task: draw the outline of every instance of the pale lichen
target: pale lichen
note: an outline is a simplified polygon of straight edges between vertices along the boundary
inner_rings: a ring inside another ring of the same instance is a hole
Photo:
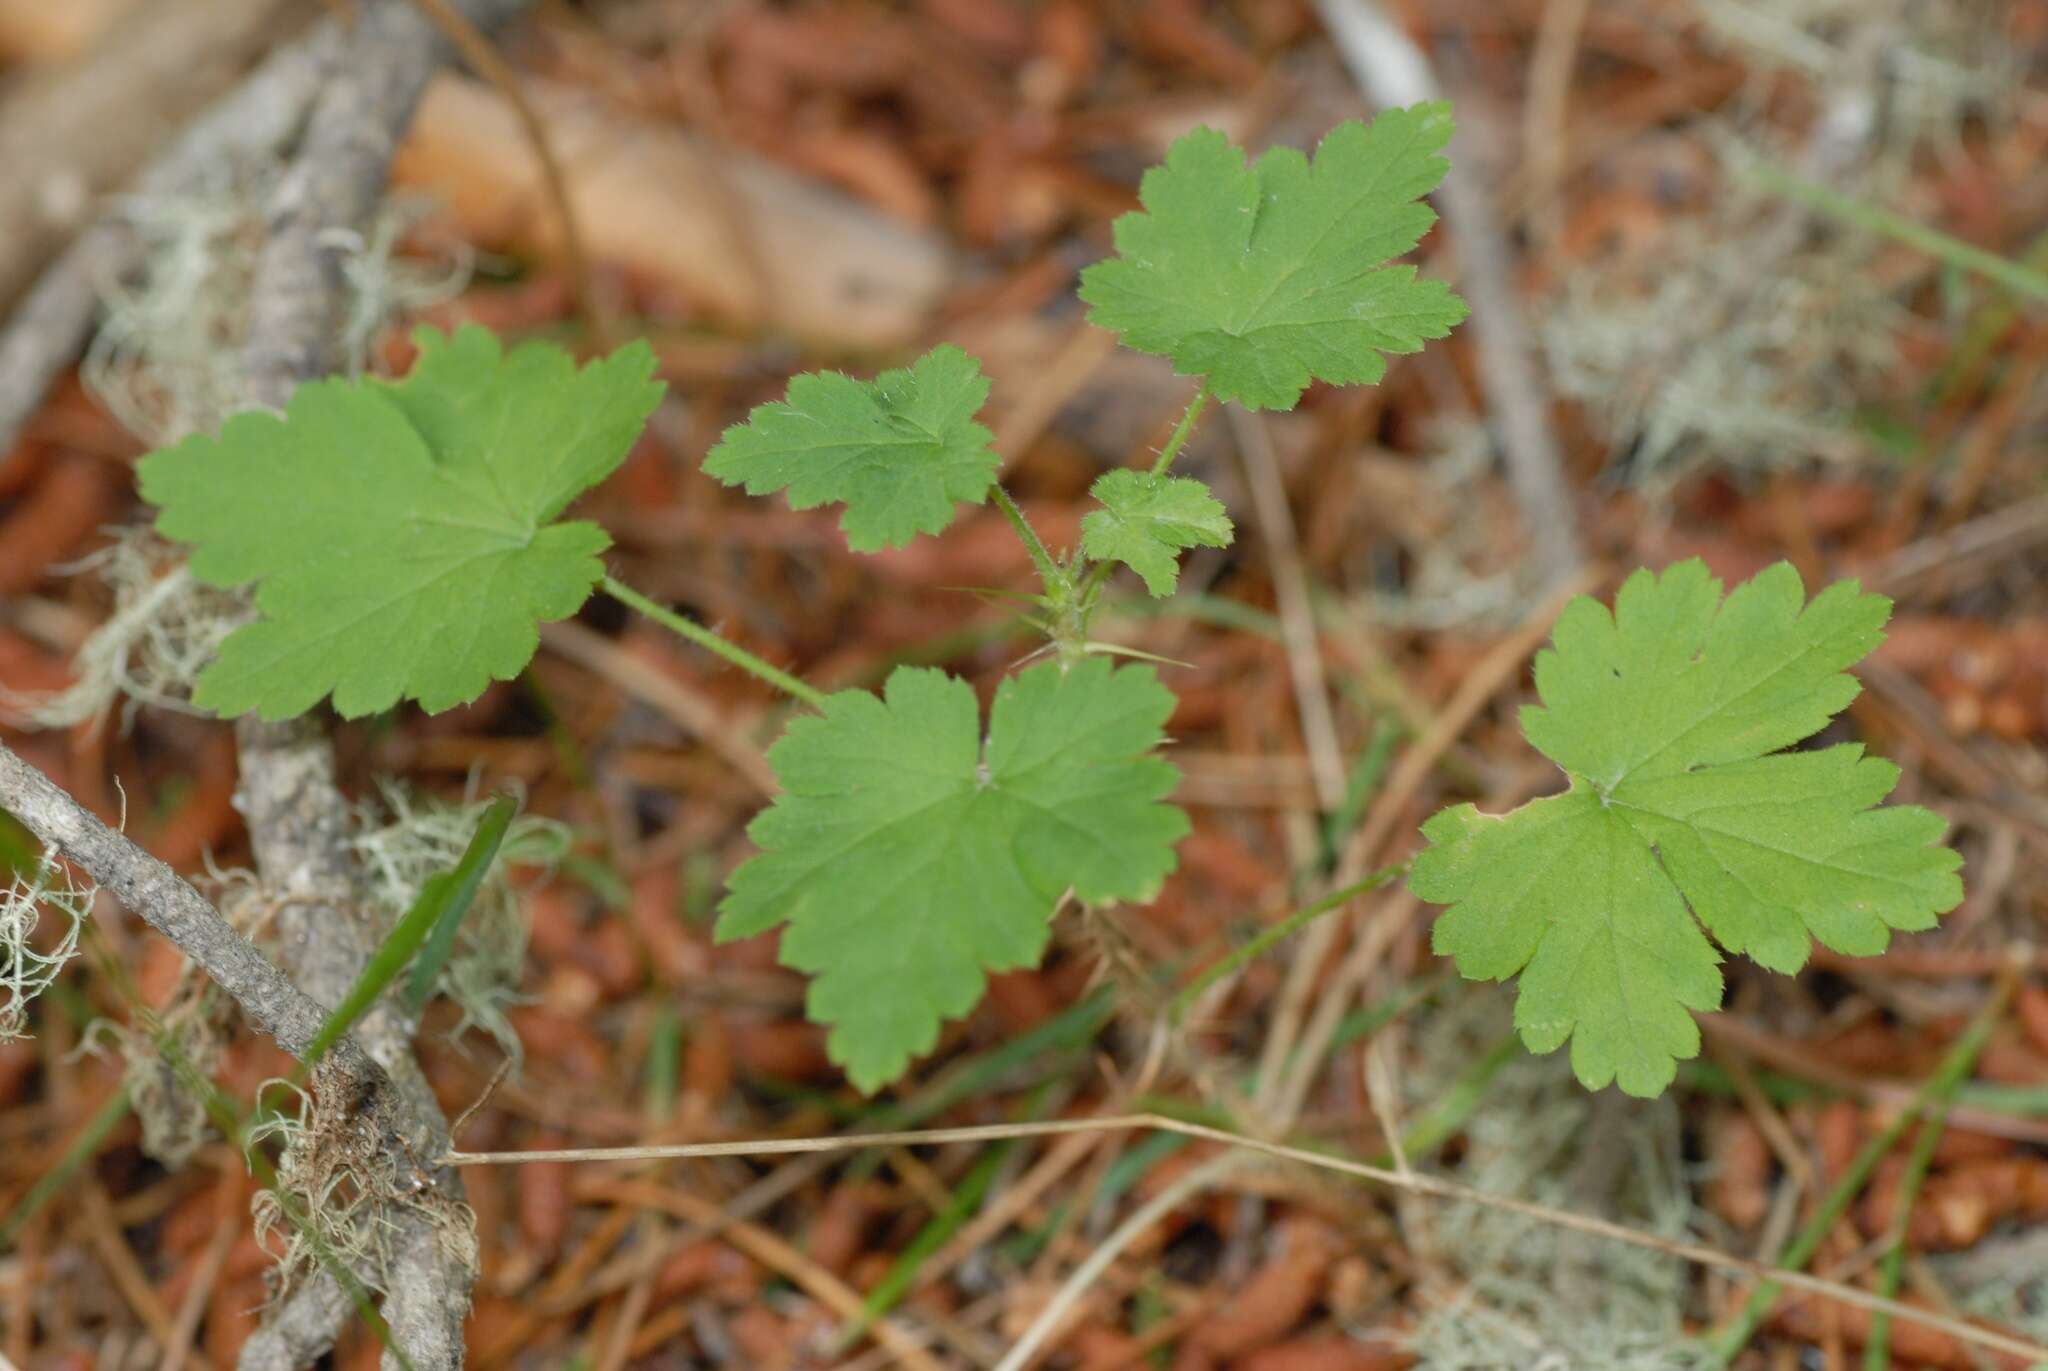
[[[1452,1282],[1422,1291],[1426,1311],[1408,1341],[1426,1371],[1684,1371],[1697,1364],[1698,1349],[1685,1330],[1695,1273],[1679,1259],[1588,1237],[1514,1213],[1468,1203],[1412,1211],[1428,1229],[1406,1234]],[[1464,1126],[1464,1145],[1447,1174],[1479,1190],[1617,1221],[1666,1237],[1686,1238],[1699,1220],[1681,1150],[1680,1115],[1674,1099],[1642,1100],[1585,1092],[1573,1078],[1565,1053],[1533,1056],[1517,1052],[1486,1087],[1485,1100]],[[1435,1100],[1508,1026],[1497,996],[1470,997],[1424,1021],[1407,1084],[1415,1108]]]
[[[30,720],[44,727],[65,727],[106,716],[119,706],[124,729],[141,706],[196,713],[189,702],[193,683],[227,635],[254,616],[243,598],[202,584],[188,573],[177,550],[143,527],[124,530],[105,548],[76,564],[73,569],[96,572],[112,594],[114,607],[106,620],[88,637],[74,658],[75,683],[62,692],[33,699],[17,698],[14,702]]]
[[[438,976],[434,990],[460,1008],[462,1016],[453,1033],[459,1039],[471,1030],[483,1031],[511,1056],[520,1054],[520,1041],[503,1014],[519,981],[525,954],[527,919],[516,874],[550,871],[569,850],[569,830],[560,822],[524,813],[514,819],[470,909],[460,925],[455,951]],[[351,845],[364,881],[365,895],[382,923],[392,923],[410,907],[427,878],[455,867],[475,832],[490,800],[473,796],[457,805],[422,796],[396,781],[381,781],[379,797],[358,807]]]
[[[1884,419],[1897,399],[1899,342],[1917,325],[1898,272],[1886,270],[1888,245],[1870,233],[1820,218],[1757,182],[1753,167],[1764,162],[1849,197],[1921,218],[1933,207],[1914,198],[1915,176],[1928,159],[1951,155],[1972,123],[1996,126],[2014,119],[2025,80],[2003,6],[1964,0],[1695,0],[1703,41],[1737,56],[1758,77],[1736,95],[1677,132],[1662,131],[1605,160],[1602,173],[1620,194],[1653,196],[1656,232],[1616,236],[1563,276],[1544,312],[1543,336],[1556,389],[1581,403],[1614,457],[1615,476],[1660,496],[1680,477],[1706,466],[1764,471],[1809,463],[1863,461],[1884,450]]]
[[[98,888],[77,881],[58,860],[54,850],[45,847],[31,869],[15,872],[0,895],[0,1042],[26,1036],[29,1004],[52,984],[77,952],[82,923],[89,916]]]

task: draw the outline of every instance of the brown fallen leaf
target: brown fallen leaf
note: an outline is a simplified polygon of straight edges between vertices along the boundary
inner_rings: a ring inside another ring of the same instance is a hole
[[[1747,1113],[1737,1110],[1726,1112],[1714,1129],[1709,1153],[1715,1169],[1707,1200],[1713,1212],[1737,1229],[1747,1230],[1762,1220],[1769,1208],[1769,1184],[1772,1164],[1769,1147],[1760,1129]]]
[[[1298,1217],[1283,1222],[1275,1235],[1272,1255],[1217,1312],[1191,1329],[1188,1342],[1212,1359],[1224,1361],[1267,1346],[1294,1327],[1318,1299],[1329,1267],[1345,1246],[1331,1227],[1317,1219]]]
[[[1232,1364],[1233,1371],[1402,1371],[1415,1363],[1414,1355],[1382,1342],[1363,1342],[1344,1336],[1320,1335],[1275,1344],[1239,1359]]]
[[[786,334],[825,349],[890,349],[915,340],[929,320],[951,271],[942,241],[747,153],[718,147],[674,125],[616,111],[593,98],[555,85],[529,82],[527,94],[551,134],[592,259],[729,327]],[[397,184],[442,198],[464,234],[483,246],[551,257],[558,251],[559,229],[534,156],[511,109],[496,92],[474,81],[444,75],[432,84],[393,168]]]
[[[2011,1354],[1985,1352],[1965,1346],[1954,1336],[1915,1324],[1893,1320],[1890,1333],[1893,1365],[1936,1368],[1940,1371],[1979,1371],[1988,1366],[2003,1371],[2022,1371],[2027,1363]],[[1817,1342],[1834,1331],[1852,1347],[1859,1350],[1870,1340],[1871,1311],[1853,1306],[1831,1305],[1823,1307],[1814,1302],[1802,1300],[1781,1304],[1770,1318],[1773,1328],[1807,1342]]]

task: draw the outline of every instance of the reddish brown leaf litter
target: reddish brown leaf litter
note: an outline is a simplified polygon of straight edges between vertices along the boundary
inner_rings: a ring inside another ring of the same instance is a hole
[[[1692,1231],[1744,1253],[1779,1243],[1940,1060],[2016,941],[2039,943],[2048,906],[2048,560],[2038,481],[2048,340],[2035,316],[1899,247],[1880,247],[1810,315],[1891,320],[1855,378],[1815,360],[1846,342],[1800,323],[1798,293],[1854,235],[1795,220],[1797,256],[1769,260],[1771,212],[1743,217],[1721,153],[1731,130],[1794,155],[1828,123],[1828,86],[1696,7],[1516,4],[1384,5],[1440,66],[1517,251],[1516,287],[1561,389],[1568,304],[1595,297],[1615,316],[1715,242],[1755,243],[1754,273],[1686,307],[1718,323],[1684,353],[1635,335],[1616,389],[1553,407],[1584,538],[1608,573],[1698,554],[1729,578],[1790,557],[1811,580],[1856,575],[1899,601],[1852,717],[1831,732],[1900,760],[1903,795],[1949,815],[1972,894],[1947,925],[1875,963],[1824,955],[1796,982],[1731,965],[1730,1031],[1677,1097]],[[673,398],[619,475],[587,501],[627,579],[829,689],[870,684],[895,660],[937,661],[987,691],[1032,643],[1006,604],[958,588],[1023,589],[1029,565],[992,511],[887,557],[847,555],[829,514],[734,498],[697,469],[720,430],[811,365],[869,372],[943,339],[985,360],[1006,480],[1054,547],[1072,546],[1089,481],[1163,442],[1188,385],[1079,324],[1071,287],[1171,137],[1202,121],[1252,143],[1307,140],[1364,105],[1303,0],[747,4],[712,9],[616,3],[544,8],[506,47],[559,136],[611,316],[654,340]],[[1170,989],[1291,905],[1326,860],[1267,547],[1249,514],[1227,425],[1214,426],[1186,457],[1242,517],[1238,548],[1194,561],[1176,604],[1118,606],[1103,633],[1174,662],[1173,755],[1195,827],[1156,905],[1060,922],[1044,969],[1008,974],[881,1108],[847,1091],[769,938],[716,948],[709,913],[759,800],[778,707],[758,685],[594,605],[515,682],[439,720],[406,713],[340,731],[350,791],[390,773],[443,800],[517,780],[530,810],[573,826],[575,860],[559,873],[520,872],[531,928],[508,1023],[525,1057],[465,1124],[463,1145],[498,1150],[827,1134],[844,1128],[1090,1117],[1159,1098],[1353,1158],[1383,1149],[1368,1073],[1389,1070],[1404,1123],[1453,1112],[1413,1165],[1469,1174],[1497,1077],[1463,1097],[1422,1048],[1457,1013],[1499,1027],[1512,992],[1441,981],[1417,910],[1353,984],[1346,936],[1300,976],[1301,1008],[1404,1006],[1379,1051],[1333,1016],[1295,1118],[1270,1123],[1249,1106],[1295,948],[1261,960],[1174,1033],[1154,1032]],[[881,1366],[893,1356],[831,1303],[904,1286],[887,1326],[943,1366],[991,1367],[1117,1224],[1214,1153],[1121,1135],[835,1156],[614,1166],[553,1162],[467,1174],[482,1264],[468,1338],[475,1367]],[[1323,392],[1269,423],[1348,771],[1387,736],[1394,766],[1513,632],[1529,539],[1495,463],[1473,340],[1464,332],[1365,391]],[[1291,1171],[1252,1170],[1180,1205],[1101,1272],[1041,1365],[1391,1371],[1420,1355],[1406,1341],[1434,1309],[1488,1288],[1445,1240],[1445,1214]],[[110,605],[98,581],[63,570],[139,515],[125,469],[137,446],[70,380],[0,462],[0,727],[25,756],[186,873],[246,863],[225,728],[157,710],[70,731],[34,731],[13,702],[69,685],[75,651]],[[151,1299],[123,1298],[107,1224],[70,1183],[0,1256],[0,1353],[30,1369],[153,1364],[147,1309],[193,1312],[186,1365],[231,1366],[264,1305],[270,1258],[246,1232],[250,1182],[218,1144],[167,1175],[125,1122],[85,1162]],[[584,342],[528,151],[495,95],[451,76],[428,99],[400,175],[440,203],[410,246],[485,248],[487,276],[426,317]],[[1912,1272],[1999,1254],[2048,1228],[2048,961],[2040,957],[1965,1090],[1904,1227]],[[2022,257],[2041,219],[2047,125],[2037,98],[1992,90],[1944,130],[1889,125],[1868,149],[1885,202],[1988,249]],[[0,1215],[13,1211],[116,1086],[109,1062],[66,1055],[85,1018],[134,1019],[113,980],[85,961],[34,1012],[35,1042],[0,1045]],[[1514,723],[1531,684],[1521,661],[1376,819],[1394,836],[1450,798],[1506,805],[1549,785]],[[1656,403],[1757,374],[1819,387],[1767,397],[1802,418],[1757,452],[1731,432],[1754,415],[1709,391],[1670,469],[1638,471]],[[1803,1296],[1773,1313],[1742,1365],[1859,1360],[1870,1316]],[[441,1004],[426,1015],[423,1064],[451,1116],[490,1090],[500,1051]],[[1859,1281],[1897,1216],[1902,1143],[1821,1247],[1820,1274]],[[103,900],[105,946],[160,1008],[182,983],[176,955]],[[287,1063],[242,1033],[219,1054],[216,1081],[245,1106]],[[1952,1338],[1895,1323],[1895,1365],[1997,1367]],[[954,1089],[1011,1041],[1073,1023],[1104,995],[1100,1028]],[[2015,62],[2039,64],[2048,27],[2022,5],[1985,20]],[[1686,1276],[1678,1317],[1699,1330],[1731,1303],[1719,1279]],[[1539,109],[1538,55],[1567,64],[1562,109]],[[1887,52],[1942,36],[1883,24],[1855,40]],[[1425,242],[1426,269],[1457,273],[1460,244],[1446,231]],[[378,1346],[357,1329],[334,1364],[373,1365]],[[404,320],[375,354],[405,366]],[[1761,328],[1789,351],[1740,353]],[[1390,792],[1368,786],[1352,827]]]

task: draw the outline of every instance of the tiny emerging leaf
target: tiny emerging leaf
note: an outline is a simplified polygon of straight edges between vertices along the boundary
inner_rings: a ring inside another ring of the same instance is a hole
[[[251,411],[229,419],[218,436],[194,435],[139,464],[142,496],[157,506],[159,532],[191,546],[190,569],[201,582],[226,588],[254,583],[260,619],[231,633],[196,683],[195,703],[225,715],[254,711],[269,720],[301,714],[331,693],[336,711],[354,718],[411,698],[432,712],[472,701],[494,680],[515,677],[538,648],[537,623],[573,615],[601,577],[608,535],[589,521],[557,521],[569,504],[621,463],[661,395],[651,350],[639,341],[579,370],[559,347],[531,342],[506,353],[488,330],[469,324],[450,337],[422,328],[415,369],[397,383],[333,379],[300,386],[282,416]]]
[[[1781,562],[1728,594],[1698,560],[1628,578],[1612,611],[1583,596],[1566,607],[1534,673],[1543,706],[1523,709],[1526,736],[1570,776],[1570,789],[1498,817],[1461,804],[1430,819],[1410,883],[1417,896],[1451,906],[1434,926],[1433,945],[1472,979],[1522,978],[1514,1016],[1525,1044],[1541,1053],[1570,1042],[1573,1070],[1590,1089],[1616,1080],[1628,1094],[1654,1096],[1673,1080],[1676,1059],[1697,1055],[1700,1034],[1690,1012],[1718,1009],[1723,987],[1712,939],[1786,974],[1804,965],[1812,939],[1847,955],[1877,955],[1895,930],[1925,930],[1962,899],[1958,854],[1938,845],[1945,821],[1922,807],[1876,807],[1898,781],[1899,769],[1849,743],[1811,751],[1781,751],[1821,730],[1859,691],[1844,669],[1878,646],[1891,602],[1842,581],[1806,603],[1798,573]]]
[[[1121,561],[1138,573],[1153,597],[1169,596],[1177,584],[1179,552],[1195,546],[1227,547],[1233,538],[1233,524],[1203,481],[1119,468],[1104,474],[1092,485],[1091,494],[1104,507],[1083,517],[1081,546],[1090,558]]]
[[[731,427],[705,460],[704,469],[725,484],[742,484],[751,495],[783,489],[793,510],[837,502],[846,505],[840,524],[852,549],[863,552],[905,545],[918,533],[938,533],[951,521],[956,503],[982,503],[1000,466],[987,429],[974,420],[990,389],[976,359],[950,344],[935,349],[907,369],[890,370],[866,383],[835,372],[806,373],[791,380],[787,400],[758,405],[743,423]]]
[[[783,792],[748,828],[761,852],[734,872],[716,929],[720,941],[750,936],[788,922],[779,946],[782,963],[811,975],[808,1017],[831,1026],[827,1049],[861,1089],[872,1092],[901,1074],[913,1056],[932,1050],[942,1020],[967,1014],[983,994],[986,973],[1036,965],[1048,940],[1050,915],[1066,890],[1088,902],[1149,899],[1174,865],[1173,845],[1189,828],[1183,812],[1163,802],[1178,780],[1174,768],[1152,754],[1175,701],[1147,667],[1118,667],[1094,657],[1067,670],[1047,662],[1005,680],[997,690],[984,742],[973,688],[935,669],[897,668],[880,696],[852,690],[831,695],[820,716],[797,718],[769,754]]]
[[[1312,161],[1293,148],[1275,147],[1252,164],[1219,133],[1202,128],[1175,141],[1164,165],[1147,172],[1140,185],[1143,210],[1122,216],[1113,226],[1117,256],[1084,270],[1080,292],[1094,324],[1120,333],[1127,347],[1171,357],[1177,372],[1206,378],[1211,393],[1253,409],[1290,409],[1313,378],[1336,384],[1376,383],[1385,373],[1384,353],[1415,353],[1426,339],[1442,337],[1466,315],[1464,303],[1440,281],[1417,279],[1413,267],[1384,265],[1414,247],[1436,218],[1422,198],[1440,182],[1449,165],[1439,154],[1453,132],[1449,105],[1432,103],[1385,111],[1369,125],[1347,121],[1325,136]]]

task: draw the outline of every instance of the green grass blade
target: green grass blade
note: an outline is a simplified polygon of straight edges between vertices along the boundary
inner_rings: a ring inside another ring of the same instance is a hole
[[[335,1043],[348,1034],[419,953],[420,962],[408,991],[408,1004],[416,1014],[440,969],[452,951],[457,927],[470,907],[517,808],[512,798],[501,796],[492,801],[456,868],[428,879],[407,912],[394,925],[345,996],[323,1022],[294,1074],[294,1081],[303,1079]]]
[[[407,1012],[417,1016],[431,996],[435,981],[453,953],[457,934],[497,855],[517,810],[512,798],[500,795],[489,804],[466,850],[453,872],[429,879],[422,888],[420,900],[438,897],[440,904],[423,949],[413,966],[406,997]]]
[[[1979,247],[1879,206],[1796,176],[1780,168],[1762,164],[1751,171],[1755,180],[1762,186],[1845,223],[1896,241],[1956,268],[1982,276],[2012,294],[2039,302],[2048,302],[2048,274]]]
[[[2001,978],[1991,1000],[1957,1042],[1927,1086],[1926,1105],[1920,1127],[1896,1190],[1894,1217],[1885,1239],[1888,1245],[1879,1267],[1878,1293],[1892,1299],[1899,1293],[1912,1213],[1954,1103],[1957,1089],[1987,1044],[2017,986],[2020,970],[2016,964]],[[1880,1309],[1872,1313],[1864,1363],[1866,1371],[1886,1371],[1891,1365],[1891,1316]]]
[[[1970,1073],[2003,1012],[2006,993],[1995,997],[1951,1048],[1906,1109],[1863,1145],[1811,1217],[1776,1260],[1776,1265],[1794,1271],[1802,1271],[1859,1194],[1880,1161],[1892,1150],[1915,1120],[1928,1113],[1932,1102],[1953,1091]],[[1704,1371],[1722,1371],[1741,1353],[1769,1313],[1784,1288],[1775,1282],[1758,1285],[1741,1309],[1709,1339],[1701,1365]]]
[[[1320,869],[1327,871],[1335,867],[1347,837],[1362,824],[1367,804],[1376,794],[1391,763],[1394,750],[1406,731],[1397,721],[1383,715],[1377,722],[1367,743],[1353,767],[1340,805],[1326,817],[1320,836],[1318,862]]]
[[[924,1225],[898,1255],[864,1298],[861,1315],[842,1328],[838,1345],[846,1349],[878,1319],[889,1313],[911,1288],[921,1268],[978,1211],[1006,1159],[1016,1150],[1017,1142],[1013,1140],[990,1148],[980,1156],[952,1193],[943,1209]]]
[[[1104,987],[1022,1034],[954,1066],[906,1100],[886,1104],[867,1113],[864,1126],[870,1131],[890,1131],[912,1127],[947,1111],[966,1100],[985,1096],[1007,1077],[1025,1067],[1056,1062],[1088,1045],[1117,1012],[1113,993]],[[848,1179],[859,1180],[874,1174],[883,1154],[869,1150],[854,1159],[847,1170]]]

